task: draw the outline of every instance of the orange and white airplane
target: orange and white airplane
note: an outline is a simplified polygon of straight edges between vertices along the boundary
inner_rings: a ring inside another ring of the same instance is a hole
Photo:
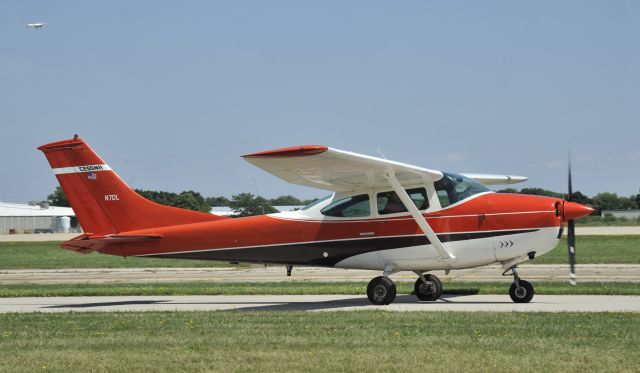
[[[591,213],[593,209],[570,201],[547,197],[494,193],[483,184],[509,184],[527,180],[517,176],[447,173],[317,145],[310,145],[279,149],[244,155],[247,161],[288,182],[327,190],[334,193],[297,211],[234,219],[156,204],[142,197],[126,185],[106,163],[77,135],[71,139],[50,143],[37,148],[45,154],[85,233],[61,244],[62,248],[82,253],[97,252],[110,255],[164,258],[177,258],[262,263],[286,264],[289,275],[293,265],[318,266],[379,270],[383,275],[372,279],[367,288],[368,299],[375,304],[390,304],[396,297],[396,287],[388,275],[400,271],[414,271],[418,277],[414,287],[416,296],[423,301],[436,301],[442,293],[442,282],[429,271],[440,270],[448,271],[499,263],[514,279],[509,292],[513,302],[529,302],[534,294],[533,286],[518,276],[517,265],[549,251],[558,244],[565,222],[569,222],[569,254],[571,265],[571,280],[575,282],[575,258],[573,220]]]

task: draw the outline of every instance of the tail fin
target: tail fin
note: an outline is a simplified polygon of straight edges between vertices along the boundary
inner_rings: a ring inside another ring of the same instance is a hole
[[[166,206],[154,203],[141,196],[124,183],[108,165],[77,135],[72,139],[50,143],[39,147],[48,160],[84,231],[96,235],[112,234],[135,230],[224,219],[223,217],[205,213]]]

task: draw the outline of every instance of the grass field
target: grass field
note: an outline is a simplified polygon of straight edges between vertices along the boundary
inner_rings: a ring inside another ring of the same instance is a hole
[[[0,269],[48,269],[71,268],[109,268],[154,267],[209,267],[230,266],[226,262],[168,259],[144,258],[124,258],[93,253],[89,254],[80,254],[58,248],[58,242],[0,242]],[[628,236],[578,236],[577,241],[577,252],[578,262],[585,264],[591,263],[598,264],[615,263],[640,264],[640,235],[630,235]],[[540,264],[567,263],[566,242],[564,238],[553,251],[537,258],[529,263]]]
[[[531,313],[428,313],[371,311],[306,313],[300,312],[226,312],[67,313],[59,314],[0,314],[0,371],[117,371],[191,372],[196,371],[241,372],[384,372],[455,371],[590,372],[594,371],[635,372],[640,366],[640,314],[620,313]]]
[[[207,283],[198,282],[190,283],[117,284],[16,284],[0,286],[0,297],[86,296],[166,295],[296,295],[319,294],[366,294],[367,282],[284,282],[262,283]],[[536,294],[562,295],[567,294],[600,295],[640,295],[640,283],[581,283],[577,286],[555,282],[534,282]],[[509,283],[444,282],[444,294],[508,294]],[[413,283],[397,282],[397,289],[399,294],[408,294],[413,291]]]
[[[576,236],[576,254],[578,263],[587,264],[640,264],[640,235],[622,235],[620,236]],[[555,249],[548,253],[539,257],[527,264],[546,264],[567,263],[567,245],[566,238],[563,238]]]

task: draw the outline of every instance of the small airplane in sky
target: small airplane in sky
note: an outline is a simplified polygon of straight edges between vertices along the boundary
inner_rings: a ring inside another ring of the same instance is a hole
[[[25,25],[27,28],[42,29],[45,25],[47,23],[29,23]]]
[[[331,191],[332,194],[296,211],[233,219],[215,215],[156,204],[144,198],[128,187],[78,135],[71,139],[50,143],[39,147],[49,162],[85,233],[61,244],[62,248],[82,253],[96,252],[127,257],[175,258],[281,264],[286,265],[289,276],[293,265],[380,270],[381,276],[376,277],[368,284],[367,295],[372,304],[390,304],[396,298],[396,286],[389,276],[397,271],[414,271],[417,276],[413,292],[421,301],[436,301],[442,293],[442,284],[438,277],[428,272],[440,270],[448,271],[500,263],[504,275],[514,276],[509,293],[513,302],[526,303],[535,295],[533,285],[518,276],[517,265],[550,251],[558,244],[567,222],[571,282],[575,284],[575,247],[574,220],[591,213],[594,209],[571,201],[571,174],[569,166],[569,191],[567,199],[493,192],[486,185],[519,183],[528,179],[520,176],[452,173],[429,169],[318,145],[306,145],[254,153],[243,156],[247,161],[288,182]]]

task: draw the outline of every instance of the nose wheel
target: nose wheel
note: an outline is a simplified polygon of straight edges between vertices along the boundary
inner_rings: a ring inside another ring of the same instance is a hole
[[[509,290],[509,294],[513,302],[518,303],[529,303],[532,299],[534,295],[534,288],[532,284],[527,281],[520,279],[517,271],[517,267],[515,266],[511,268],[511,269],[514,280]]]

